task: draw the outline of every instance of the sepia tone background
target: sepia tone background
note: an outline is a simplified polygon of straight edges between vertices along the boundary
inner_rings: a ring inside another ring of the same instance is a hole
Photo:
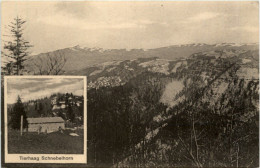
[[[258,1],[238,2],[229,1],[223,2],[212,2],[208,1],[198,2],[169,1],[165,2],[95,2],[91,1],[71,2],[40,2],[2,2],[1,7],[2,76],[9,75],[79,75],[88,77],[87,93],[88,101],[88,167],[227,167],[259,167],[259,91],[259,5]],[[15,59],[10,59],[7,55],[17,58],[10,50],[10,42],[16,43],[9,25],[15,26],[16,17],[27,22],[22,24],[22,38],[33,46],[23,46],[26,50],[26,56],[20,65]]]

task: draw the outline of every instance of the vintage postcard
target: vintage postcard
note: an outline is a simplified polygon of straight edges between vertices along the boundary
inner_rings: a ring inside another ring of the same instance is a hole
[[[5,162],[8,163],[86,163],[87,159],[86,152],[87,127],[86,96],[86,77],[77,76],[5,76],[4,80],[5,88],[5,116],[4,120],[5,126]]]
[[[76,1],[13,1],[9,0],[1,3],[1,51],[2,129],[3,148],[2,159],[16,167],[110,167],[119,168],[142,167],[237,167],[259,167],[259,1],[169,1],[99,1],[84,0]],[[85,101],[87,97],[87,108],[80,102]],[[77,166],[73,163],[87,163]],[[2,166],[9,167],[8,163]],[[84,89],[80,86],[84,83]]]

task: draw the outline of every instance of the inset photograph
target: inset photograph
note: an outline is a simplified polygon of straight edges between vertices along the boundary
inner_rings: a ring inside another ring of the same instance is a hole
[[[58,163],[58,161],[70,163],[74,163],[78,156],[81,156],[80,162],[86,163],[86,93],[86,77],[42,76],[9,76],[5,78],[5,132],[6,162],[13,160],[23,162],[27,162],[31,160],[33,162],[48,162]],[[14,158],[16,156],[19,158]]]

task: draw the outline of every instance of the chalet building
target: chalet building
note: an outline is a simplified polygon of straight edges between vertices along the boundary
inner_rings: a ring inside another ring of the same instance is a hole
[[[68,107],[66,105],[66,101],[64,101],[64,97],[59,100],[58,101],[58,97],[57,96],[53,96],[55,97],[52,97],[51,102],[52,106],[52,110],[66,109],[64,108]],[[82,103],[82,97],[78,96],[67,96],[68,101],[67,103],[72,105],[73,106],[78,106],[78,107],[82,105],[83,101]]]
[[[55,104],[55,106],[54,104],[52,108],[53,110],[60,109],[60,106],[59,106]]]
[[[78,106],[80,106],[82,103],[82,101],[77,101],[76,104]]]
[[[40,118],[27,118],[28,124],[28,132],[44,132],[48,133],[58,131],[61,129],[65,129],[65,121],[60,117],[42,117]]]
[[[59,101],[60,104],[65,104],[65,101]]]
[[[51,104],[56,105],[57,103],[57,97],[53,97],[51,101]]]
[[[65,104],[61,104],[60,108],[63,109],[67,108],[66,107],[66,105]]]

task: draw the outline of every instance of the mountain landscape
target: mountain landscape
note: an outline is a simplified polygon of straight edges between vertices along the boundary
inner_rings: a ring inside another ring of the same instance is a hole
[[[67,59],[59,75],[74,75],[87,76],[88,88],[87,96],[88,158],[88,165],[100,167],[108,166],[115,167],[174,167],[254,167],[258,165],[259,157],[258,149],[259,109],[259,55],[258,44],[237,44],[224,43],[215,45],[199,44],[179,45],[148,50],[138,49],[128,50],[91,48],[75,47],[62,49],[33,56],[28,59],[25,67],[29,75],[35,75],[39,73],[33,62],[46,56],[51,57],[61,55]]]
[[[90,66],[97,65],[103,63],[112,61],[116,61],[131,60],[139,58],[146,58],[157,57],[163,59],[173,60],[183,58],[188,58],[191,54],[199,52],[206,52],[218,50],[226,50],[224,49],[233,50],[231,49],[240,50],[257,50],[259,45],[255,43],[249,44],[222,43],[218,44],[203,44],[199,43],[197,44],[175,45],[171,46],[145,50],[143,49],[129,49],[131,50],[123,49],[104,49],[96,47],[97,48],[92,48],[77,46],[56,50],[51,52],[43,53],[36,55],[30,57],[26,62],[27,68],[30,74],[37,73],[37,69],[34,64],[34,62],[37,62],[39,58],[44,58],[48,54],[52,56],[58,55],[62,55],[67,58],[67,62],[63,68],[64,71],[68,73],[72,71],[78,71]]]
[[[157,168],[190,167],[203,168],[207,167],[236,168],[259,167],[259,3],[250,1],[237,2],[233,1],[199,2],[195,1],[183,2],[176,1],[124,2],[70,1],[22,2],[4,2],[1,7],[2,24],[1,35],[1,105],[3,122],[2,127],[3,167],[15,166],[20,167],[30,165],[41,167],[43,163],[48,167],[70,167]],[[44,156],[37,159],[22,159],[18,154],[38,154]],[[48,159],[42,154],[53,154],[53,159]],[[67,155],[60,159],[55,154]]]
[[[164,167],[233,167],[237,165],[244,166],[258,165],[258,150],[254,147],[258,146],[258,138],[259,85],[258,50],[252,49],[221,49],[223,50],[200,51],[183,58],[171,60],[158,57],[148,57],[129,60],[106,62],[80,70],[70,72],[74,75],[86,75],[88,79],[88,127],[92,128],[89,133],[89,147],[90,163],[100,166],[110,164],[116,167],[149,167],[157,165]]]

